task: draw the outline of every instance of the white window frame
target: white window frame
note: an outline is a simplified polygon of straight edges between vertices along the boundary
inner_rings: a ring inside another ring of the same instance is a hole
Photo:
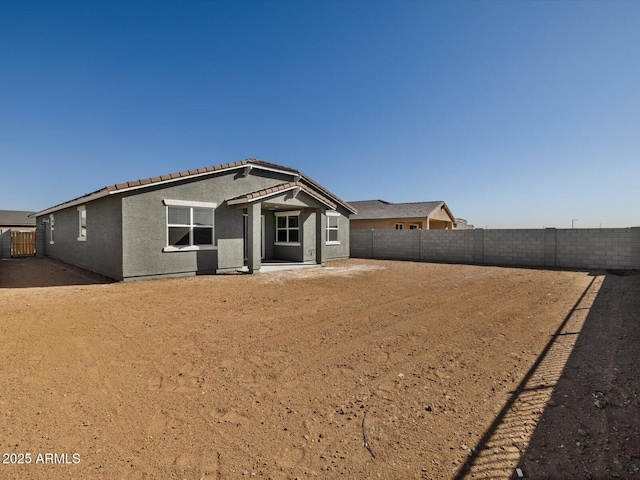
[[[340,223],[339,218],[341,216],[338,212],[328,211],[326,214],[326,222],[325,237],[326,245],[340,245],[340,240],[335,240],[333,241],[329,240],[329,232],[334,231],[339,232]],[[336,226],[330,226],[329,221],[330,218],[334,218],[338,221]]]
[[[275,212],[276,221],[275,224],[275,240],[274,245],[281,246],[301,246],[300,238],[301,238],[300,218],[301,211],[291,211]],[[289,237],[289,232],[294,230],[298,231],[298,242],[292,242],[288,241]],[[277,241],[278,237],[278,231],[285,230],[287,233],[287,242]],[[289,226],[289,221],[288,217],[298,217],[298,226],[293,228]],[[287,217],[286,223],[286,227],[282,228],[283,227],[278,228],[278,217]]]
[[[410,223],[409,226],[409,230],[420,230],[420,224],[416,223]]]
[[[55,242],[55,238],[54,230],[55,232],[55,227],[54,223],[55,223],[54,215],[50,213],[49,217],[50,235],[50,244],[54,244]]]
[[[163,249],[163,252],[181,252],[211,250],[216,250],[215,239],[215,210],[218,203],[209,202],[191,201],[164,199],[163,203],[165,207],[166,241],[166,245]],[[174,246],[169,244],[169,229],[172,227],[184,227],[189,228],[189,245],[181,246]],[[169,224],[169,208],[173,206],[189,208],[190,224]],[[194,245],[194,227],[207,227],[212,229],[212,245]],[[211,225],[194,225],[194,208],[207,209],[211,209]]]
[[[77,241],[87,241],[86,214],[86,207],[83,205],[77,207],[78,217],[78,236]],[[84,220],[84,236],[83,233],[83,218]]]
[[[397,230],[404,230],[404,224],[402,223],[395,223],[394,227],[396,231]]]

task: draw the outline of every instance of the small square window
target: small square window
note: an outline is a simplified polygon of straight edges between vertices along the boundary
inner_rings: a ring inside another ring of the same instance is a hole
[[[186,207],[182,207],[170,206],[168,209],[168,223],[176,225],[190,225],[190,208]]]
[[[276,213],[276,242],[282,244],[287,244],[298,245],[300,240],[299,229],[299,217],[300,211],[296,211],[294,212],[284,212]]]
[[[190,202],[173,200],[164,200],[167,207],[167,242],[168,246],[165,251],[190,250],[210,249],[214,247],[214,212],[215,204],[207,204],[203,202],[193,202],[191,207]]]
[[[195,208],[193,210],[193,221],[194,225],[211,226],[213,225],[213,210],[209,209]]]
[[[196,245],[211,245],[213,242],[213,229],[209,227],[204,228],[194,228],[193,233],[194,237],[193,244]]]
[[[190,245],[190,227],[169,227],[169,245],[174,246],[185,246]]]
[[[338,234],[339,230],[339,214],[332,212],[327,212],[326,221],[326,240],[327,244],[339,244]]]

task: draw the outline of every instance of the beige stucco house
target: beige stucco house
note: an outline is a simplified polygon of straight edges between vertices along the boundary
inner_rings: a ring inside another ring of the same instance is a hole
[[[367,229],[417,229],[421,230],[444,229],[454,229],[455,218],[444,201],[401,203],[393,203],[382,200],[369,200],[365,201],[353,201],[348,203],[359,212],[350,215],[350,230]]]

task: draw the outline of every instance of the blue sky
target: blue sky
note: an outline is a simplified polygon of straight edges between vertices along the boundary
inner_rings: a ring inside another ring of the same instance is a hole
[[[483,228],[570,228],[572,218],[578,228],[640,226],[640,2],[636,1],[316,1],[130,1],[0,1],[0,209],[39,210],[115,183],[254,157],[299,169],[346,200],[383,199],[395,202],[445,200],[455,215]]]

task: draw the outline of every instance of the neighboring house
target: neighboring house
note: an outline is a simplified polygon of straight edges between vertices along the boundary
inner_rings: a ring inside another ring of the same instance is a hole
[[[35,212],[29,211],[0,210],[0,233],[3,233],[9,230],[25,232],[31,232],[35,231],[36,223],[35,219],[28,216]]]
[[[349,214],[356,212],[354,208],[297,170],[253,159],[114,185],[36,213],[38,229],[43,232],[42,248],[38,253],[120,280],[216,273],[241,269],[245,264],[251,273],[259,270],[263,261],[278,260],[319,264],[349,256]]]
[[[455,218],[444,201],[404,203],[393,203],[381,200],[369,200],[348,202],[357,210],[357,214],[350,214],[350,226],[351,230],[368,229],[419,229],[423,230],[436,229],[452,229]]]
[[[16,245],[12,246],[12,232],[35,232],[36,220],[28,216],[35,212],[28,211],[0,210],[0,258],[7,258],[12,256],[12,250],[16,251]],[[33,254],[32,248],[27,249]],[[33,235],[31,235],[31,242],[33,242]]]
[[[454,229],[462,230],[467,229],[474,229],[474,225],[469,225],[466,219],[459,218],[455,218]]]

